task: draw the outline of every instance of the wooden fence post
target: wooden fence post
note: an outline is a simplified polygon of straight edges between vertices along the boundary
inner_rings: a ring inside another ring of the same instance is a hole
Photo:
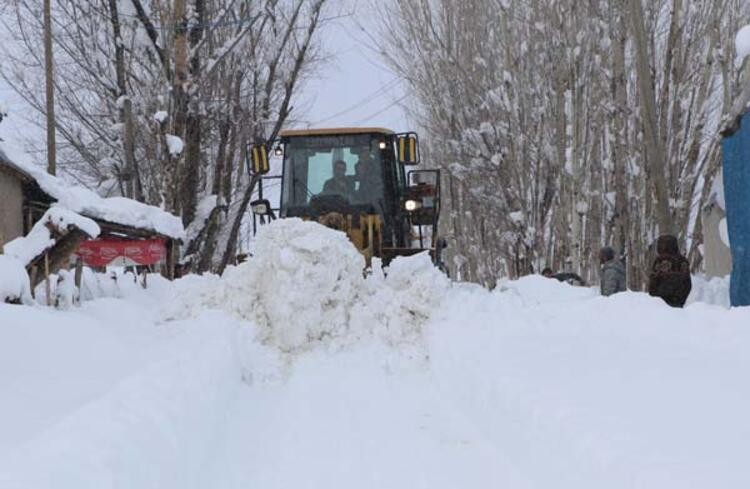
[[[45,279],[45,287],[47,303],[48,307],[52,305],[51,296],[51,286],[49,276],[49,256],[46,250],[44,255]]]

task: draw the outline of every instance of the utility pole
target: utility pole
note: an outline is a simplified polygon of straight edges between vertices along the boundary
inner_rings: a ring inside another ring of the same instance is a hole
[[[48,161],[47,168],[48,173],[56,175],[56,153],[55,130],[54,93],[53,57],[52,48],[51,15],[51,0],[44,0],[44,39],[45,61],[46,95],[46,111],[47,133],[47,157]]]
[[[657,119],[655,94],[653,86],[654,81],[652,76],[649,62],[643,10],[641,0],[629,0],[629,11],[634,37],[638,85],[640,94],[647,162],[653,184],[653,191],[655,198],[655,210],[660,234],[673,234],[669,205],[665,171],[666,165],[666,152],[661,138]],[[671,57],[671,52],[666,54]]]

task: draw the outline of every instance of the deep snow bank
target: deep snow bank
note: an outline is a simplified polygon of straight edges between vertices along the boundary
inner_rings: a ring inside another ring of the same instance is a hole
[[[6,301],[18,301],[31,302],[31,298],[29,277],[23,264],[17,259],[13,257],[0,254],[0,305]]]
[[[732,310],[696,303],[683,310],[668,308],[661,300],[637,293],[624,293],[608,298],[536,277],[530,277],[503,285],[491,293],[476,287],[456,286],[444,302],[441,314],[428,326],[430,363],[445,398],[451,401],[527,479],[526,487],[587,488],[750,488],[747,455],[750,451],[750,395],[746,386],[750,371],[750,310]]]
[[[391,344],[413,343],[421,338],[421,328],[432,310],[436,309],[449,285],[448,280],[434,267],[426,254],[394,260],[385,275],[376,260],[372,274],[364,278],[364,260],[344,234],[314,223],[295,219],[283,219],[263,227],[257,238],[256,253],[248,262],[227,271],[223,277],[191,277],[178,283],[175,301],[164,311],[167,319],[192,317],[206,308],[220,309],[251,323],[258,341],[283,353],[294,354],[320,346],[335,348],[374,335]]]
[[[224,315],[215,312],[206,314],[188,323],[172,323],[177,338],[159,352],[159,360],[133,373],[101,397],[74,411],[67,417],[32,440],[0,463],[0,486],[4,489],[53,488],[58,489],[103,488],[147,488],[190,487],[201,472],[202,463],[207,459],[225,415],[241,385],[241,370],[235,354],[233,323]]]

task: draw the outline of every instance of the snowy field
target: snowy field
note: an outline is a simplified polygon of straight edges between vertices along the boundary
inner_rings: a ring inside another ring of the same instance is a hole
[[[132,286],[65,311],[39,307],[0,305],[0,489],[138,488],[181,489],[426,488],[750,488],[750,312],[696,301],[722,302],[720,283],[703,284],[685,310],[675,310],[643,294],[627,293],[606,299],[591,291],[536,277],[501,284],[492,292],[470,285],[449,283],[421,256],[395,262],[385,277],[378,269],[366,279],[361,274],[362,260],[341,234],[307,223],[286,219],[266,228],[258,240],[256,257],[222,277],[191,277],[172,284],[154,278],[147,292]]]

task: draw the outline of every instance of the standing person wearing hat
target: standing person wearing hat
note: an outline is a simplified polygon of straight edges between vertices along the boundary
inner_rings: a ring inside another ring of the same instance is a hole
[[[667,304],[673,307],[680,308],[684,306],[692,287],[689,262],[680,252],[677,238],[672,235],[663,235],[657,239],[657,257],[652,266],[649,278],[649,295],[662,298]]]

